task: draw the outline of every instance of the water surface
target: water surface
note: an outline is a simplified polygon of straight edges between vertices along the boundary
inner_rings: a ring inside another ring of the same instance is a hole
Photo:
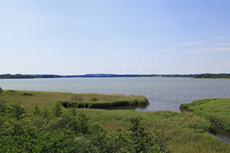
[[[69,92],[76,93],[99,93],[116,94],[120,94],[131,95],[129,94],[143,95],[147,97],[150,103],[146,108],[135,108],[135,110],[143,112],[148,111],[169,110],[173,111],[180,112],[179,107],[182,104],[191,102],[195,100],[206,98],[230,98],[230,79],[203,79],[181,78],[161,78],[153,77],[149,78],[145,77],[135,78],[66,78],[32,79],[0,79],[0,86],[3,90],[7,89],[22,90],[47,91]]]

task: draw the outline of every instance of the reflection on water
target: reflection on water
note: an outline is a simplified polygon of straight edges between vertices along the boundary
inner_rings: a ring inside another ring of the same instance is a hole
[[[216,134],[216,136],[224,142],[229,143],[230,143],[230,138],[227,137],[220,134]]]
[[[223,142],[230,143],[230,131],[226,131],[222,129],[217,126],[216,125],[217,132],[218,133],[214,135],[223,141]]]
[[[119,106],[121,107],[108,108],[105,110],[133,110],[140,109],[144,109],[149,106]]]

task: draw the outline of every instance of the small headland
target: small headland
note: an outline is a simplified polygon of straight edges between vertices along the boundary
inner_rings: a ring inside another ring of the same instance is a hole
[[[215,126],[216,131],[215,133],[219,138],[228,143],[230,142],[230,98],[222,98],[218,99],[205,99],[197,100],[188,104],[182,104],[180,107],[181,111],[189,111],[211,121]]]
[[[71,99],[71,101],[59,101],[63,107],[68,108],[89,108],[104,109],[117,107],[126,106],[145,106],[149,104],[148,100],[147,98],[143,96],[133,95],[128,96],[124,95],[118,95],[100,94],[75,94]]]
[[[139,106],[146,106],[150,103],[146,97],[138,95],[128,95],[130,96],[115,94],[100,94],[96,93],[84,94],[79,94],[60,92],[54,92],[32,91],[27,91],[9,90],[5,90],[0,94],[0,99],[5,100],[10,103],[16,103],[14,102],[20,103],[24,106],[26,110],[30,113],[32,108],[36,105],[43,107],[41,108],[48,107],[53,107],[53,106],[55,102],[59,102],[64,108],[90,108],[103,109],[119,107],[124,106],[128,106],[132,107]]]

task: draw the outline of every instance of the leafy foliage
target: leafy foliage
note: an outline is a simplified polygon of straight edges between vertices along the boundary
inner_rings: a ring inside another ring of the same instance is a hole
[[[33,114],[36,116],[41,114],[41,112],[37,105],[35,103],[35,107],[33,111]]]
[[[20,106],[20,102],[19,104],[10,104],[11,106],[12,107],[8,110],[10,110],[10,114],[18,120],[22,118],[23,118],[23,114],[25,114],[26,113],[24,108]]]
[[[23,93],[18,94],[18,96],[33,96],[33,94],[25,92]]]
[[[6,115],[6,111],[7,112],[9,108],[7,107],[6,102],[0,99],[0,116],[2,116]]]
[[[62,113],[62,107],[60,103],[58,102],[56,102],[53,110],[55,118],[56,117],[60,117],[60,116]]]
[[[48,111],[49,117],[44,117],[43,112],[35,105],[33,116],[26,115],[22,118],[21,116],[25,113],[24,109],[18,104],[7,106],[6,102],[0,101],[1,108],[8,108],[11,111],[5,111],[1,109],[0,110],[3,114],[10,117],[4,117],[0,118],[0,152],[74,152],[112,152],[131,152],[135,153],[144,152],[167,152],[166,141],[169,139],[164,135],[158,135],[154,136],[147,132],[145,128],[140,124],[141,118],[139,117],[130,119],[131,126],[125,130],[117,130],[107,131],[101,127],[98,123],[89,121],[89,119],[85,114],[77,112],[73,113],[62,114],[59,108],[60,104],[56,103],[53,116]]]

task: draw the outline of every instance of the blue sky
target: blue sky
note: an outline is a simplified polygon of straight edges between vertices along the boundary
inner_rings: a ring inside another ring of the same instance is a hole
[[[230,73],[230,0],[111,0],[75,0],[71,1],[51,0],[48,1],[42,0],[37,1],[27,0],[14,1],[0,0],[0,62],[1,66],[0,70],[0,74],[10,73],[14,74],[18,73],[23,74],[60,74],[64,75],[73,74],[105,73],[128,74],[172,74],[217,73]]]

